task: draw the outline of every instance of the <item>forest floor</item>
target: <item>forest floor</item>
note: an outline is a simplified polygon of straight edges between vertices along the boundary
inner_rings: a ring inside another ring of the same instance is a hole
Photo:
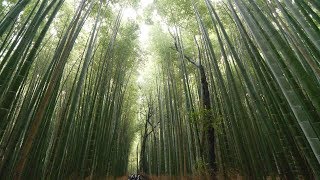
[[[148,177],[141,179],[144,180],[212,180],[212,178],[203,176],[146,176]],[[245,177],[240,175],[234,175],[232,176],[227,177],[219,176],[218,175],[217,180],[244,180],[249,179]],[[128,176],[123,176],[119,177],[115,177],[97,178],[100,180],[128,180]],[[270,176],[265,179],[267,180],[278,180],[285,179],[287,178],[282,178],[278,176],[274,176],[272,177]],[[84,179],[87,180],[91,180],[96,178],[88,178],[88,177]],[[298,178],[299,180],[303,180],[305,179],[299,176]]]
[[[211,178],[210,177],[198,176],[147,176],[147,178],[142,179],[145,180],[211,180]],[[247,179],[242,176],[236,175],[235,176],[229,177],[228,178],[218,177],[217,180],[225,180],[223,179],[232,180],[242,180]],[[105,179],[110,180],[128,180],[128,176],[124,176],[120,177],[108,177]],[[280,180],[280,178],[276,178],[276,180]],[[270,176],[270,180],[272,179]]]

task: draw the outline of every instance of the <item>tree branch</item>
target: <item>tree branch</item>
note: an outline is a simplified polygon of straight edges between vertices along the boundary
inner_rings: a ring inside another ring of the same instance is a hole
[[[183,55],[184,58],[187,59],[187,60],[198,68],[200,67],[200,64],[195,62],[193,59],[188,56],[184,54],[181,53],[183,52],[180,52],[178,47],[176,41],[175,41],[174,45],[175,43],[175,48],[171,47],[171,49],[175,50]]]
[[[198,51],[199,64],[199,68],[200,67],[202,63],[201,62],[201,52],[200,47],[196,38],[196,36],[194,36],[194,40],[196,44]]]
[[[154,133],[154,129],[160,124],[160,120],[155,126],[153,126],[150,124],[152,128],[152,130],[145,136],[148,137],[153,131]]]

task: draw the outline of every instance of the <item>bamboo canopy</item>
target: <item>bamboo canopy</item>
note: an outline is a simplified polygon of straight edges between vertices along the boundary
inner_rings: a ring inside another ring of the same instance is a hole
[[[252,179],[278,178],[283,179],[320,179],[320,2],[316,0],[174,0],[18,0],[0,0],[0,179],[104,179],[125,178],[131,173],[144,179],[231,179],[235,178]]]

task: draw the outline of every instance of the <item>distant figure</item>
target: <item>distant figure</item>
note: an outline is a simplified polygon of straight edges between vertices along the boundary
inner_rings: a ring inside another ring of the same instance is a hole
[[[135,175],[137,174],[133,174],[129,176],[128,179],[129,180],[142,180],[140,175],[139,174]]]

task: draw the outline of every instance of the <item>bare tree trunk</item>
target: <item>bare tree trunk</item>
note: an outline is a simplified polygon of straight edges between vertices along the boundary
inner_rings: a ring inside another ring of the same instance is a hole
[[[206,75],[204,69],[202,65],[199,65],[199,69],[201,81],[202,91],[203,95],[202,96],[202,105],[206,112],[204,115],[205,121],[207,124],[205,129],[205,133],[207,137],[208,145],[208,152],[209,163],[210,167],[213,172],[217,171],[216,166],[215,146],[215,138],[214,129],[211,122],[212,116],[210,100],[210,96],[207,79],[206,80]]]
[[[202,143],[202,146],[203,145],[207,144],[208,158],[210,170],[210,175],[214,180],[215,178],[215,173],[217,170],[216,162],[215,147],[215,139],[214,128],[212,124],[212,115],[210,100],[210,94],[207,80],[204,67],[203,66],[201,62],[201,51],[198,43],[196,39],[195,40],[198,50],[198,56],[199,62],[194,61],[193,59],[183,53],[183,50],[181,45],[179,41],[179,37],[174,36],[172,33],[170,33],[175,40],[175,50],[179,52],[183,57],[196,67],[198,68],[200,76],[200,78],[202,94],[201,101],[202,99],[202,108],[205,110],[203,116],[205,124],[204,130],[204,134],[203,138],[206,139],[207,143]],[[203,157],[205,147],[200,147],[200,152]]]
[[[143,175],[146,173],[148,173],[148,164],[146,160],[146,148],[147,140],[150,134],[153,132],[157,125],[154,126],[151,122],[150,120],[154,113],[153,112],[153,106],[152,102],[149,102],[148,105],[148,109],[147,113],[146,118],[144,129],[144,133],[143,135],[141,147],[140,154],[139,168],[139,172]],[[151,127],[151,128],[150,132],[148,132],[148,123]]]
[[[139,170],[140,173],[146,173],[148,171],[147,166],[146,160],[145,156],[146,156],[145,152],[146,148],[146,143],[148,136],[147,132],[148,122],[147,122],[149,117],[147,117],[145,124],[144,133],[142,140],[141,148],[140,153]],[[149,116],[149,112],[148,115]]]

